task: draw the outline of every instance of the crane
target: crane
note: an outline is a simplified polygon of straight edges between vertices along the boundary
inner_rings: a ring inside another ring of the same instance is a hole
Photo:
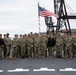
[[[51,31],[50,30],[51,28],[53,33],[56,32],[56,35],[58,33],[61,28],[65,26],[65,30],[67,31],[64,31],[68,34],[69,32],[71,35],[71,29],[69,21],[69,19],[76,19],[76,14],[70,14],[68,15],[66,8],[66,4],[65,0],[54,0],[54,13],[58,15],[59,17],[57,20],[57,25],[55,27],[53,24],[51,19],[53,19],[51,17],[47,17],[45,18],[45,22],[47,26],[47,32]],[[50,22],[48,24],[47,20],[50,19]],[[73,11],[71,7],[68,8]]]

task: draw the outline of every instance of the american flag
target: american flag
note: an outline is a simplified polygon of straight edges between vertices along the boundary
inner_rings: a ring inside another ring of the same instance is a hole
[[[38,22],[39,28],[38,26],[39,30],[39,35],[41,30],[40,25],[40,16],[44,17],[51,16],[56,16],[54,17],[59,18],[59,16],[55,14],[50,11],[46,10],[46,9],[41,7],[40,5],[39,7],[39,1],[38,4]]]
[[[57,18],[59,18],[59,16],[50,11],[46,10],[48,9],[43,8],[40,6],[38,6],[38,12],[39,16],[45,17],[49,16],[53,16]]]

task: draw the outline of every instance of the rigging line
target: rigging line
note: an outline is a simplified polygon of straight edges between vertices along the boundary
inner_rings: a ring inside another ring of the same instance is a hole
[[[74,12],[69,8],[66,4],[67,9],[71,12]]]
[[[69,5],[67,2],[65,2],[69,9],[70,8],[74,13],[74,11]]]

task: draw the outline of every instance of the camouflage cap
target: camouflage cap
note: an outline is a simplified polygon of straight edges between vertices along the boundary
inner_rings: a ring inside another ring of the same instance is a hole
[[[16,36],[18,36],[18,34],[13,35]]]

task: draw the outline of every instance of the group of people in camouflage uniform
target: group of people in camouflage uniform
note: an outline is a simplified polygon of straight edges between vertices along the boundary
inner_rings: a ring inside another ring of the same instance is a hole
[[[27,35],[26,34],[22,35],[21,33],[19,38],[18,35],[19,34],[15,34],[13,39],[11,40],[10,36],[9,38],[9,33],[3,35],[5,36],[2,38],[2,34],[0,34],[0,58],[4,58],[8,59],[8,58],[12,59],[21,58],[43,58],[48,57],[53,58],[55,57],[55,53],[57,58],[63,58],[61,57],[68,58],[74,58],[72,57],[76,56],[76,35],[74,34],[70,35],[64,34],[64,36],[61,36],[60,32],[58,33],[56,37],[50,32],[48,35],[40,34],[42,35],[36,34],[38,33],[33,34],[31,33]]]

